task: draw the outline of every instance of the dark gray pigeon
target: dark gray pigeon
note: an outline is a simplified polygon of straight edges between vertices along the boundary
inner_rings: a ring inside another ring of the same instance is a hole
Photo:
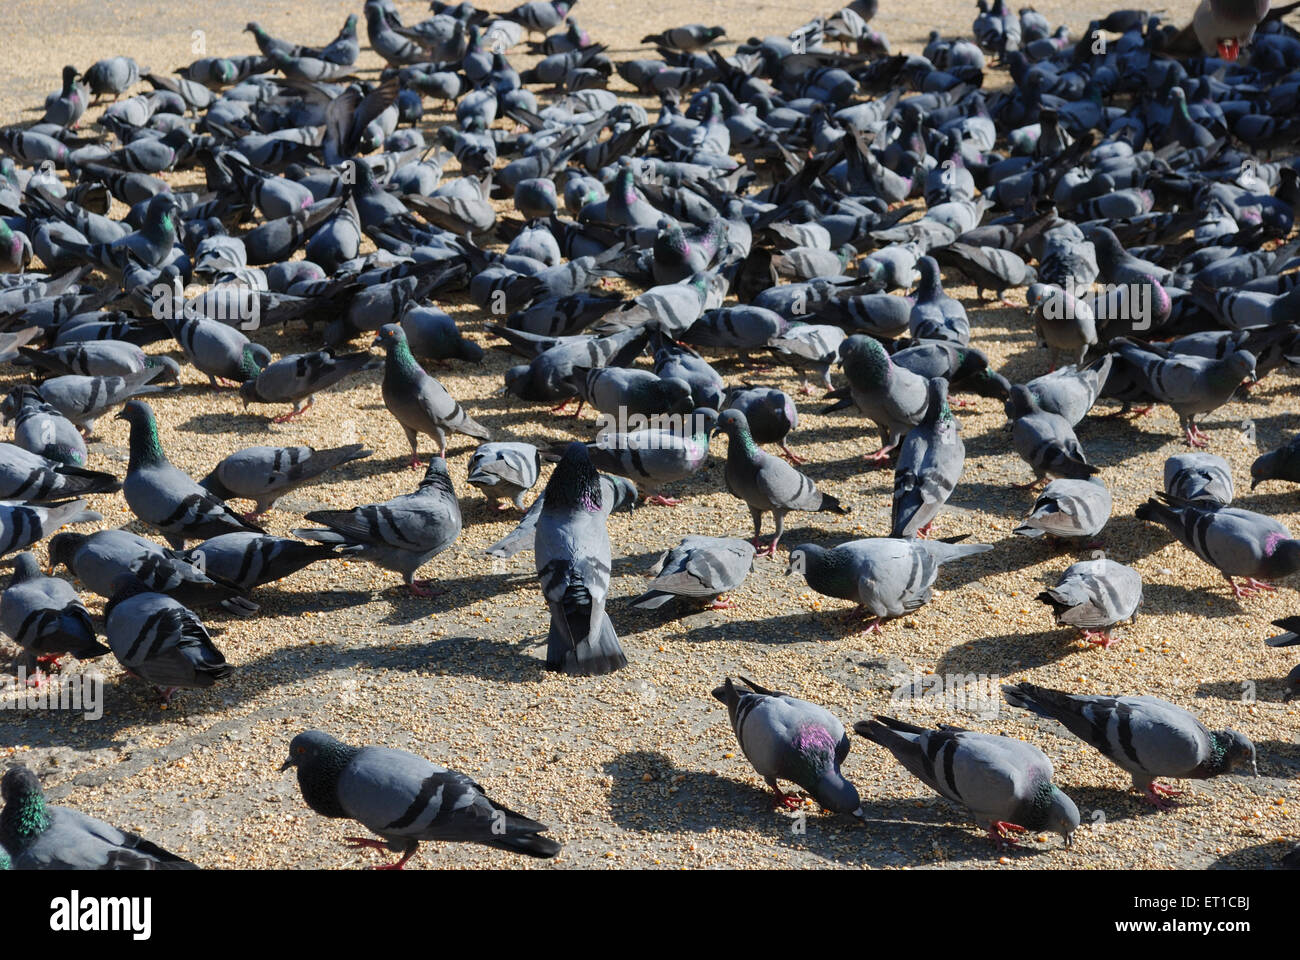
[[[293,403],[293,409],[288,413],[275,417],[273,422],[288,422],[301,416],[311,407],[314,394],[329,387],[355,372],[379,365],[367,352],[358,352],[336,356],[332,350],[326,349],[315,353],[286,356],[264,367],[256,378],[240,384],[240,395],[245,409],[251,403]]]
[[[631,606],[654,610],[676,597],[705,605],[707,609],[728,609],[735,605],[721,598],[723,594],[738,587],[752,568],[755,551],[753,544],[741,539],[691,535],[683,538],[679,545],[663,553],[647,575],[655,577],[648,590],[629,602]]]
[[[315,480],[328,471],[347,463],[370,456],[373,452],[359,443],[342,447],[319,450],[306,446],[282,447],[256,446],[240,450],[222,460],[199,482],[200,486],[223,500],[239,498],[255,501],[255,509],[243,517],[250,522],[270,511],[278,499],[293,490]]]
[[[1272,647],[1280,648],[1300,645],[1300,617],[1288,617],[1273,621],[1272,625],[1287,631],[1267,639],[1266,643]],[[1284,700],[1289,701],[1300,695],[1300,665],[1296,665],[1285,679],[1286,690]]]
[[[1059,415],[1067,421],[1071,427],[1076,426],[1092,408],[1101,392],[1109,375],[1112,363],[1112,356],[1107,354],[1098,360],[1082,368],[1071,364],[1030,381],[1024,385],[1042,410]],[[1009,419],[1013,406],[1009,399],[1006,403]]]
[[[1131,341],[1121,340],[1116,343],[1117,351],[1136,373],[1143,388],[1156,400],[1171,405],[1178,417],[1188,444],[1194,447],[1204,447],[1209,439],[1195,424],[1195,416],[1216,410],[1228,402],[1246,379],[1255,379],[1255,357],[1247,351],[1238,351],[1218,360],[1187,355],[1169,356],[1151,352]]]
[[[359,547],[339,549],[333,544],[307,543],[293,539],[249,532],[237,532],[216,536],[181,554],[181,558],[204,574],[224,584],[231,584],[244,592],[284,578],[319,561],[346,556],[361,551]]]
[[[1255,746],[1246,736],[1230,729],[1210,731],[1189,711],[1151,696],[1119,697],[1070,694],[1025,683],[1001,687],[1008,703],[1058,722],[1131,775],[1134,788],[1142,792],[1150,803],[1162,808],[1169,804],[1165,797],[1181,793],[1157,782],[1157,778],[1208,779],[1246,766],[1258,777]]]
[[[90,615],[74,588],[65,580],[42,575],[35,556],[28,551],[15,558],[13,576],[8,587],[0,596],[0,630],[24,651],[25,666],[29,676],[37,677],[37,671],[46,664],[56,665],[63,655],[70,654],[78,659],[94,659],[110,651],[98,642]]]
[[[1268,480],[1279,480],[1291,483],[1300,483],[1300,434],[1280,447],[1258,457],[1251,465],[1251,489]]]
[[[823,707],[759,685],[742,677],[739,685],[728,676],[721,687],[714,688],[711,695],[726,706],[734,733],[747,759],[775,794],[777,804],[793,809],[802,805],[802,799],[781,791],[777,780],[788,780],[805,789],[824,809],[866,819],[857,788],[842,775],[840,768],[850,751],[851,743],[843,724]]]
[[[544,490],[534,501],[514,529],[505,537],[490,546],[484,551],[485,555],[507,559],[523,551],[533,549],[537,525],[545,500]],[[634,483],[626,478],[601,474],[599,478],[601,510],[607,516],[620,509],[632,510],[637,504],[639,493]]]
[[[924,418],[927,401],[927,380],[904,368],[894,364],[878,340],[859,334],[847,338],[840,346],[841,363],[849,382],[849,401],[832,406],[825,413],[851,404],[876,424],[880,432],[881,448],[866,457],[870,460],[883,461],[900,444],[904,435]]]
[[[296,528],[293,535],[324,543],[363,548],[353,553],[357,557],[402,574],[406,585],[417,596],[434,596],[428,585],[432,581],[418,581],[413,578],[420,567],[451,545],[462,531],[462,519],[458,502],[445,460],[432,456],[418,490],[378,504],[359,506],[350,510],[321,510],[305,514],[306,520],[324,525],[327,529]]]
[[[492,801],[478,784],[464,774],[437,765],[406,751],[374,746],[353,747],[317,730],[295,735],[282,771],[295,766],[303,799],[312,810],[325,817],[355,820],[383,839],[346,837],[345,842],[358,849],[370,848],[402,853],[400,861],[377,869],[402,869],[423,842],[470,842],[539,858],[552,858],[560,852],[561,844],[540,835],[549,828]]]
[[[1022,740],[945,726],[932,730],[879,715],[873,720],[854,723],[855,732],[887,748],[908,771],[947,799],[969,809],[977,823],[986,826],[991,839],[998,844],[1017,842],[1017,834],[1048,829],[1061,835],[1068,847],[1082,819],[1074,802],[1053,784],[1054,767],[1040,749]]]
[[[131,832],[124,831],[72,809],[47,803],[39,779],[26,767],[19,765],[8,768],[0,782],[0,798],[5,803],[0,818],[0,849],[7,850],[14,870],[157,870],[196,869],[194,864]]]
[[[1106,649],[1115,641],[1111,628],[1123,621],[1135,621],[1142,599],[1142,582],[1137,570],[1103,557],[1073,564],[1064,571],[1056,585],[1038,594],[1037,599],[1051,607],[1056,624],[1076,627],[1088,642]]]
[[[535,565],[550,615],[546,669],[573,675],[597,675],[615,672],[628,664],[605,607],[611,574],[611,555],[600,475],[591,463],[585,444],[571,443],[548,480],[534,538]]]
[[[960,428],[947,405],[948,381],[939,376],[929,380],[926,413],[923,420],[909,431],[903,439],[895,468],[890,537],[927,536],[937,515],[952,493],[963,472],[965,457],[965,447],[960,434]]]

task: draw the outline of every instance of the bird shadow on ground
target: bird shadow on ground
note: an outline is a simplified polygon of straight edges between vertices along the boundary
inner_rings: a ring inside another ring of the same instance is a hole
[[[781,645],[797,643],[816,643],[840,640],[852,635],[847,626],[840,631],[833,629],[835,625],[823,623],[817,614],[797,613],[757,620],[724,619],[707,625],[693,626],[688,633],[670,638],[664,642],[677,642],[695,644],[743,638],[750,642],[768,645]],[[656,625],[646,622],[631,631],[637,634]],[[761,631],[746,632],[752,626],[761,626]]]
[[[1245,492],[1232,502],[1234,506],[1271,516],[1294,511],[1300,501],[1300,492],[1293,488],[1285,492]],[[1278,481],[1269,481],[1270,484]]]
[[[1105,469],[1112,469],[1121,465],[1128,460],[1158,450],[1170,441],[1170,436],[1138,429],[1132,420],[1089,415],[1074,428],[1090,462]]]
[[[1261,773],[1271,776],[1279,777],[1278,768],[1284,770],[1288,779],[1300,778],[1300,743],[1274,740],[1256,742],[1257,757],[1261,758],[1262,768]]]
[[[904,853],[898,848],[931,851],[943,843],[951,856],[979,860],[1000,855],[977,832],[947,816],[948,806],[936,801],[919,803],[915,798],[901,796],[881,802],[866,800],[863,805],[866,823],[860,823],[847,816],[822,813],[815,803],[800,807],[797,815],[776,811],[772,793],[747,781],[719,773],[681,769],[667,756],[656,751],[630,751],[604,763],[603,771],[614,779],[609,798],[610,818],[619,828],[635,833],[707,833],[718,828],[719,815],[725,813],[738,828],[760,831],[773,843],[782,843],[836,863],[878,866],[921,865],[928,857]],[[895,842],[885,849],[868,847],[871,830],[886,826]],[[862,832],[863,842],[861,850],[847,853],[841,832]],[[1021,856],[1033,856],[1048,850],[1025,846],[1017,851]]]
[[[1259,869],[1261,858],[1265,863],[1265,869],[1270,865],[1275,869],[1290,869],[1279,862],[1293,849],[1300,849],[1295,847],[1295,837],[1286,840],[1277,839],[1236,850],[1220,856],[1204,867],[1209,870],[1228,870]]]
[[[1244,678],[1236,680],[1223,680],[1202,682],[1196,688],[1196,696],[1217,699],[1230,702],[1249,702],[1244,698],[1249,694],[1257,697],[1260,691],[1275,684],[1281,687],[1281,678]],[[1278,702],[1281,699],[1279,688]]]
[[[1109,787],[1070,787],[1065,790],[1079,809],[1083,823],[1103,826],[1107,823],[1117,823],[1127,821],[1149,821],[1161,815],[1162,811],[1144,800],[1139,794],[1124,786]]]
[[[1245,608],[1230,595],[1222,596],[1208,592],[1204,587],[1187,587],[1179,584],[1145,583],[1143,587],[1143,606],[1156,611],[1189,610],[1196,608],[1199,616],[1214,618],[1235,617],[1245,612]],[[1206,600],[1217,601],[1208,606]]]
[[[1080,645],[1069,628],[1028,633],[1010,633],[968,641],[949,648],[939,659],[935,667],[935,674],[942,675],[975,672],[990,672],[1004,674],[1022,672],[1062,660],[1071,655],[1088,653],[1089,649]]]

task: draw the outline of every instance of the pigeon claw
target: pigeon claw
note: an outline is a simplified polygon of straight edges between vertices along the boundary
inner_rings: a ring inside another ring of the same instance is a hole
[[[1153,781],[1146,788],[1144,794],[1144,800],[1159,810],[1169,810],[1177,807],[1178,803],[1168,798],[1182,795],[1182,791],[1171,788]]]
[[[788,447],[785,443],[781,443],[780,448],[784,455],[792,464],[799,465],[806,463],[806,459],[797,455],[792,451]]]
[[[446,592],[445,590],[435,590],[430,587],[435,581],[428,579],[423,580],[414,580],[410,585],[410,590],[413,596],[424,598],[434,598],[440,596]]]
[[[720,596],[709,603],[705,609],[714,610],[718,610],[731,609],[736,607],[735,603]]]
[[[1017,834],[1026,833],[1026,828],[1017,824],[1001,821],[994,821],[989,828],[989,836],[997,846],[1016,845],[1019,841]]]
[[[669,507],[676,507],[683,501],[677,498],[667,497],[660,495],[652,495],[645,498],[647,504],[659,505]]]
[[[1109,629],[1098,631],[1087,629],[1083,629],[1081,633],[1083,639],[1090,644],[1101,647],[1104,651],[1118,641],[1111,633]]]
[[[791,794],[784,793],[777,787],[773,787],[777,807],[782,807],[792,810],[796,809],[803,805],[803,801],[798,797]]]
[[[1187,444],[1192,447],[1203,448],[1208,446],[1208,436],[1193,423],[1186,428],[1185,434]]]

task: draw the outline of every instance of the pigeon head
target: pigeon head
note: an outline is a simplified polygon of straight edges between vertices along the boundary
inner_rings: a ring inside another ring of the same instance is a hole
[[[251,379],[245,381],[239,385],[239,393],[243,408],[247,409],[250,403],[257,402],[261,402],[261,397],[257,389],[256,379]]]
[[[592,463],[585,444],[575,441],[567,446],[545,488],[545,508],[580,508],[588,512],[599,512],[602,508],[602,495],[599,481],[600,475]]]
[[[10,850],[20,849],[49,826],[50,820],[41,784],[35,774],[25,766],[18,765],[8,768],[0,782],[0,797],[4,802],[4,808],[0,815],[0,838]]]
[[[1259,484],[1276,476],[1275,471],[1278,464],[1280,451],[1275,450],[1262,455],[1251,464],[1251,489],[1254,490]]]
[[[370,346],[382,347],[389,351],[407,343],[407,339],[404,330],[397,324],[390,323],[384,325],[380,328]]]
[[[980,396],[1007,399],[1012,386],[1005,376],[985,367],[963,382],[963,386]]]
[[[1216,749],[1223,751],[1223,769],[1228,772],[1238,769],[1249,769],[1253,776],[1259,776],[1257,761],[1256,748],[1252,741],[1243,734],[1229,728],[1214,733]]]
[[[840,813],[847,813],[859,818],[864,818],[858,789],[839,772],[835,760],[837,743],[829,731],[819,724],[808,723],[800,725],[793,733],[792,745],[806,770],[806,781],[809,791],[822,807]]]
[[[694,437],[703,437],[706,444],[716,427],[719,417],[718,411],[710,407],[699,406],[691,411],[689,425],[689,434]]]
[[[873,338],[862,334],[857,334],[845,339],[840,345],[839,351],[842,365],[851,382],[872,385],[883,384],[888,378],[891,362],[882,344]]]
[[[744,413],[736,409],[729,409],[724,411],[719,415],[712,435],[715,436],[719,433],[724,433],[732,439],[749,437],[750,433],[748,421]]]
[[[1068,847],[1072,842],[1073,836],[1081,821],[1081,816],[1075,802],[1052,783],[1047,784],[1050,791],[1048,795],[1045,822],[1042,828],[1059,833]]]
[[[24,551],[14,560],[14,571],[11,585],[39,577],[40,573],[40,568],[35,556],[29,551]]]
[[[1022,384],[1016,384],[1011,386],[1006,404],[1006,412],[1009,419],[1014,420],[1035,412],[1039,410],[1039,405],[1028,387]]]
[[[359,748],[351,747],[320,731],[309,731],[296,735],[290,743],[288,757],[280,768],[282,772],[296,766],[299,785],[305,801],[316,812],[324,816],[340,818],[349,816],[338,799],[337,788],[339,777],[352,759],[359,752]]]
[[[89,535],[73,532],[57,533],[48,543],[49,563],[49,568],[52,572],[58,565],[63,565],[71,569],[73,558]]]

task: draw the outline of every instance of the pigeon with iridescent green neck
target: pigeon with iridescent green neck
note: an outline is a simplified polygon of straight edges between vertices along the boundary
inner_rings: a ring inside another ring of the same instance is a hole
[[[947,402],[948,381],[937,376],[928,382],[927,412],[923,420],[904,436],[895,468],[890,537],[927,536],[937,515],[952,493],[963,472],[965,457],[965,448],[958,423],[953,416]]]
[[[12,230],[4,220],[0,220],[0,274],[22,273],[31,262],[33,254],[31,243],[25,234]]]
[[[274,361],[268,348],[251,341],[238,329],[226,323],[196,316],[165,319],[166,324],[187,358],[202,373],[207,375],[212,385],[237,385],[257,378],[263,368]]]
[[[996,844],[1015,843],[1017,834],[1045,830],[1060,833],[1068,847],[1082,819],[1076,804],[1053,784],[1054,767],[1038,747],[1019,739],[971,731],[948,725],[932,730],[883,716],[853,724],[855,732],[888,749],[909,772],[947,799],[968,809],[977,823],[987,828],[990,837]]]
[[[9,767],[0,781],[0,797],[5,807],[0,814],[0,848],[7,852],[12,870],[155,870],[196,869],[194,864],[131,832],[124,831],[72,809],[47,803],[39,779],[24,765]]]
[[[729,491],[748,505],[753,519],[755,547],[760,544],[763,514],[771,512],[774,516],[775,532],[772,541],[762,550],[775,559],[777,546],[784,531],[785,515],[791,511],[828,512],[844,515],[852,512],[833,496],[820,491],[812,480],[785,462],[761,450],[755,442],[744,414],[737,409],[729,409],[720,414],[715,432],[724,432],[729,436],[728,451],[724,478]]]
[[[843,776],[840,768],[851,748],[851,741],[842,723],[825,708],[780,691],[767,689],[741,676],[738,682],[729,677],[712,692],[713,697],[726,706],[733,731],[747,759],[774,792],[776,803],[793,810],[804,803],[800,798],[781,792],[778,780],[793,782],[808,792],[824,809],[865,819],[857,788]]]
[[[96,658],[110,652],[96,639],[96,631],[90,615],[74,588],[66,580],[43,575],[33,553],[25,552],[15,557],[13,578],[0,597],[0,630],[23,650],[26,669],[33,677],[43,664],[56,664],[61,656],[69,654],[81,660]]]
[[[146,209],[143,224],[139,230],[107,244],[80,244],[69,240],[61,241],[61,248],[74,258],[103,270],[111,278],[118,282],[133,262],[149,268],[160,268],[172,254],[176,244],[179,209],[177,202],[171,194],[163,193],[152,197]]]
[[[382,388],[385,406],[403,428],[411,448],[411,464],[413,468],[421,466],[418,454],[418,438],[421,433],[433,437],[438,445],[438,457],[445,458],[447,449],[446,433],[452,431],[482,440],[491,440],[490,431],[475,421],[438,381],[421,368],[411,353],[404,330],[395,324],[384,324],[371,345],[385,347],[387,351]]]
[[[198,539],[203,540],[226,533],[245,531],[265,533],[261,528],[243,519],[221,499],[202,487],[188,475],[170,463],[162,447],[157,421],[151,408],[143,401],[131,400],[116,419],[125,419],[130,425],[128,470],[123,485],[123,493],[129,507],[139,520],[162,533],[174,549],[183,547],[186,540]]]
[[[868,461],[883,461],[901,442],[905,434],[922,420],[927,410],[928,394],[927,380],[894,363],[877,339],[859,334],[848,338],[839,346],[841,363],[849,383],[849,399],[831,407],[826,412],[852,405],[876,424],[880,432],[881,448],[867,456]]]
[[[1150,803],[1163,809],[1171,804],[1163,798],[1181,793],[1157,782],[1157,777],[1205,780],[1245,767],[1258,777],[1255,746],[1247,736],[1230,729],[1210,731],[1194,714],[1171,703],[1149,696],[1108,696],[1071,694],[1027,683],[1001,687],[1007,703],[1058,722],[1132,776],[1133,788],[1142,792]]]

